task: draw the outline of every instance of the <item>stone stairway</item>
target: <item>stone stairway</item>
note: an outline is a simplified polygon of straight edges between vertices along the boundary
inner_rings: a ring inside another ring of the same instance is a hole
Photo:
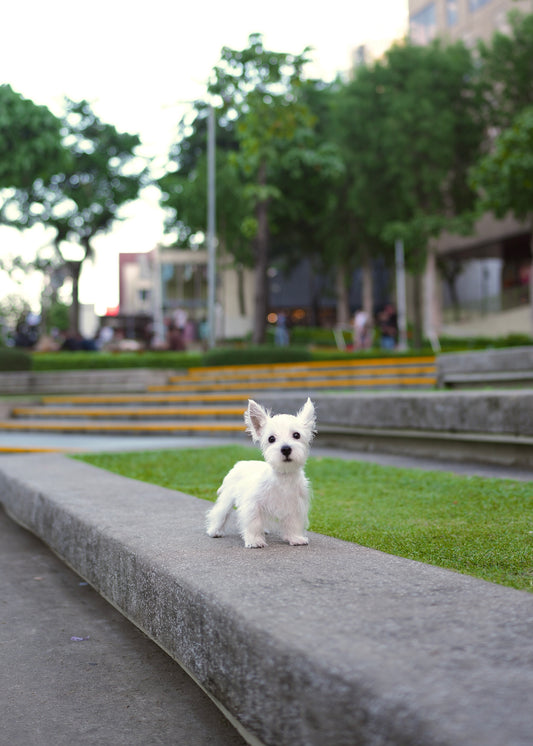
[[[144,394],[119,394],[109,393],[43,396],[37,405],[21,405],[13,408],[9,419],[0,422],[0,429],[23,432],[58,432],[112,434],[155,434],[244,433],[243,414],[248,398],[256,398],[279,391],[312,396],[314,392],[347,392],[390,389],[414,390],[434,388],[436,381],[436,364],[432,356],[414,358],[395,358],[284,364],[194,368],[183,374],[170,376],[166,384],[148,386]]]

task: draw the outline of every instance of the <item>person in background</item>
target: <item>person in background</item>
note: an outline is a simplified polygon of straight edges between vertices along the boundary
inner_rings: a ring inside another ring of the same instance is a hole
[[[358,309],[355,314],[353,322],[354,332],[354,349],[359,350],[368,348],[370,345],[370,328],[368,314],[362,309]]]
[[[287,318],[284,312],[280,312],[277,317],[275,333],[275,341],[276,345],[281,346],[289,346],[289,333],[287,325]]]
[[[171,321],[168,328],[167,339],[168,349],[175,351],[184,351],[186,347],[182,331]]]
[[[397,314],[394,305],[391,303],[387,303],[382,311],[378,315],[378,325],[381,335],[381,345],[382,349],[392,350],[396,347],[397,341],[398,329]]]

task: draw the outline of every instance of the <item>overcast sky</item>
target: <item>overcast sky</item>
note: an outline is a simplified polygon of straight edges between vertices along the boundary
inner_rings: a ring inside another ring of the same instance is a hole
[[[66,0],[30,1],[9,4],[2,12],[3,31],[0,46],[1,82],[10,84],[17,92],[60,113],[63,97],[90,100],[98,116],[122,130],[139,133],[147,155],[164,157],[185,106],[177,102],[202,97],[212,67],[218,63],[221,47],[246,48],[249,33],[262,33],[266,48],[296,54],[311,45],[313,61],[306,75],[327,80],[350,68],[352,50],[361,44],[377,42],[385,47],[389,40],[403,36],[407,25],[407,0],[334,0],[315,6],[299,0],[271,0],[267,4],[240,0],[228,3],[198,2],[188,4],[156,0],[141,4],[116,0],[94,0],[83,4]],[[117,251],[149,251],[162,235],[161,214],[149,200],[132,210],[132,218],[98,242],[97,272],[100,276],[97,299],[93,272],[87,271],[81,297],[84,302],[99,302],[98,312],[118,302],[115,271]],[[43,242],[42,234],[23,239],[1,228],[2,253],[29,251]],[[102,267],[112,268],[106,272],[107,283],[102,284]]]

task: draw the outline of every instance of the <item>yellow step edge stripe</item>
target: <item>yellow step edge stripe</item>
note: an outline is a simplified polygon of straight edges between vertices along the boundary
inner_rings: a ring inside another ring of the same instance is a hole
[[[40,423],[12,422],[0,422],[0,428],[8,430],[40,431],[44,430],[57,431],[107,431],[111,432],[118,431],[161,431],[165,432],[182,431],[245,431],[244,424],[236,423],[196,423],[198,422],[165,424],[153,423],[136,424],[132,423],[59,423],[55,422],[51,423],[44,422]]]
[[[54,448],[48,448],[28,446],[26,447],[22,447],[0,446],[0,453],[8,453],[12,454],[21,453],[53,453],[62,452],[66,450],[74,450],[76,449]]]
[[[196,407],[186,407],[178,408],[168,407],[152,408],[148,407],[132,408],[106,408],[100,409],[96,407],[86,408],[71,408],[66,407],[46,407],[16,408],[11,412],[15,417],[26,416],[53,416],[57,417],[66,416],[100,417],[123,416],[180,416],[184,415],[194,416],[243,415],[244,407],[228,407],[200,409]]]
[[[186,394],[177,394],[165,395],[151,393],[153,394],[103,394],[45,395],[39,400],[44,404],[57,404],[66,402],[76,404],[99,403],[120,404],[118,403],[163,402],[201,402],[205,401],[228,402],[235,402],[237,401],[247,403],[247,399],[245,395],[232,393],[228,394],[223,393],[217,394],[196,394],[192,393]]]
[[[285,381],[275,385],[280,390],[294,388],[304,388],[307,383],[312,388],[324,388],[355,387],[366,386],[370,387],[383,386],[422,385],[432,386],[436,383],[436,377],[411,377],[407,378],[389,377],[372,377],[359,379],[349,378],[332,381],[328,380],[310,381]],[[208,391],[215,390],[222,384],[205,383],[197,382],[198,383],[152,386],[147,387],[149,391],[160,392],[186,391],[188,389],[196,390],[200,389]],[[261,389],[272,389],[274,385],[270,382],[250,382],[249,391]],[[224,383],[224,389],[242,389],[245,383]]]
[[[355,370],[345,369],[324,372],[320,370],[307,372],[295,371],[264,371],[253,373],[236,373],[232,375],[231,379],[255,380],[267,378],[282,381],[287,378],[299,378],[303,380],[312,380],[326,377],[331,380],[344,376],[350,375],[356,376],[373,374],[377,376],[394,374],[401,375],[420,373],[436,373],[436,368],[432,365],[414,365],[412,366],[382,368],[371,370],[359,369]],[[214,373],[200,376],[170,376],[169,381],[174,383],[181,382],[200,382],[211,380],[226,384],[226,379],[231,376],[221,376]]]
[[[352,366],[356,367],[372,365],[380,365],[384,366],[394,364],[435,363],[435,356],[431,355],[423,355],[425,356],[406,357],[398,356],[387,358],[379,357],[362,359],[344,360],[314,361],[305,361],[289,363],[255,364],[224,366],[215,366],[195,367],[187,368],[190,373],[199,373],[211,371],[222,371],[249,370],[253,371],[261,369],[272,370],[276,370],[292,368],[303,368],[348,367]]]

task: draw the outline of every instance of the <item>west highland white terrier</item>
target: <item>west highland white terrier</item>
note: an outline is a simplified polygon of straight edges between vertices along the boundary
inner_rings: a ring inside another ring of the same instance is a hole
[[[243,417],[253,441],[260,444],[265,461],[238,461],[228,473],[219,489],[216,503],[207,513],[207,534],[212,537],[223,536],[224,527],[235,504],[237,511],[237,517],[241,534],[246,548],[260,548],[266,546],[265,531],[277,530],[290,545],[308,545],[308,538],[303,534],[307,526],[310,495],[309,484],[303,470],[315,431],[315,410],[313,404],[309,398],[296,416],[285,414],[271,416],[270,412],[251,399]]]

